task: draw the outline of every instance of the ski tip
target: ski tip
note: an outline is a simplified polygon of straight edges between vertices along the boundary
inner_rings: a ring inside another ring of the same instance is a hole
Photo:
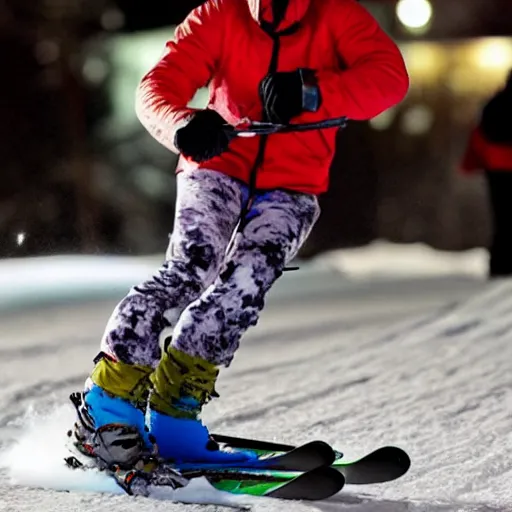
[[[326,460],[332,457],[332,461],[327,464],[331,464],[336,459],[336,453],[334,449],[327,443],[323,441],[319,440],[315,440],[307,443],[298,448],[307,449],[311,449],[311,451],[314,451],[320,455],[322,455]]]
[[[332,465],[336,458],[336,453],[330,445],[322,441],[316,440],[302,445],[286,453],[281,456],[278,465],[283,469],[292,469],[300,471],[307,471],[323,466],[328,466]]]
[[[397,479],[404,475],[410,468],[411,464],[411,460],[409,456],[403,449],[392,446],[387,446],[378,449],[353,463],[345,463],[341,460],[335,464],[335,467],[345,475],[346,483],[355,485],[364,484],[373,484],[387,482]]]
[[[345,484],[345,479],[343,474],[330,467],[320,467],[313,470],[306,472],[275,490],[272,491],[265,495],[274,498],[292,500],[301,500],[316,501],[326,499],[336,494],[342,490]]]
[[[393,464],[402,471],[404,472],[408,471],[411,465],[411,460],[408,454],[402,449],[398,447],[392,446],[385,446],[375,451],[372,455],[373,460],[377,462],[381,461],[382,463]]]

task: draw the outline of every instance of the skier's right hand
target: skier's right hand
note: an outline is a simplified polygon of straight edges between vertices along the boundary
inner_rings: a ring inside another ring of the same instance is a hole
[[[221,154],[228,149],[229,143],[231,139],[224,129],[226,122],[217,112],[211,109],[206,109],[197,111],[190,120],[187,125],[177,130],[175,137],[175,146],[183,155],[197,162],[203,162]]]

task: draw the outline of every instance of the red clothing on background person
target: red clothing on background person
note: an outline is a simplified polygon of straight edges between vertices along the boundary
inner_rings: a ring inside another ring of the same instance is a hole
[[[167,43],[165,55],[143,79],[138,93],[137,110],[141,121],[158,141],[175,152],[174,134],[189,119],[193,110],[187,107],[196,90],[210,82],[208,107],[215,110],[229,123],[234,125],[245,119],[262,120],[262,107],[257,88],[269,69],[276,42],[260,25],[272,20],[271,0],[210,0],[193,11],[176,31],[175,40]],[[322,101],[317,112],[305,112],[293,119],[294,124],[344,116],[354,120],[368,120],[401,101],[408,90],[408,77],[400,51],[367,10],[354,0],[290,0],[285,16],[277,28],[280,33],[276,71],[292,71],[298,68],[315,69]],[[255,186],[259,189],[281,188],[318,195],[328,189],[328,174],[335,148],[336,129],[275,135],[268,139]],[[259,138],[237,138],[231,142],[228,151],[200,164],[181,157],[178,170],[200,167],[218,171],[247,183],[259,149]]]
[[[461,165],[462,172],[466,174],[472,174],[484,172],[484,170],[495,172],[508,172],[512,173],[512,144],[496,143],[488,140],[482,131],[481,127],[477,126],[472,132]]]
[[[491,245],[489,249],[490,256],[489,269],[489,277],[500,277],[512,275],[512,238],[510,234],[510,227],[512,220],[512,126],[510,122],[512,114],[512,71],[504,88],[494,95],[483,108],[482,115],[478,126],[473,129],[464,155],[461,164],[461,171],[466,174],[484,173],[487,183],[492,215],[493,231]]]

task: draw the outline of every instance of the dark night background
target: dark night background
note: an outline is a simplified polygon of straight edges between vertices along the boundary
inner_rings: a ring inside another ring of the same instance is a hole
[[[163,252],[173,223],[175,156],[152,140],[135,118],[133,100],[136,83],[158,58],[166,39],[171,38],[174,28],[199,1],[176,2],[113,0],[0,0],[0,157],[2,176],[0,183],[0,247],[2,258],[63,253],[151,254]],[[332,166],[331,190],[321,198],[323,215],[301,255],[308,258],[328,249],[364,245],[377,238],[402,243],[423,242],[440,249],[459,250],[488,245],[490,227],[486,193],[481,177],[460,177],[457,168],[470,131],[486,98],[499,88],[512,64],[512,4],[511,0],[432,0],[434,13],[431,25],[422,33],[410,33],[396,20],[394,0],[363,1],[402,48],[411,74],[411,89],[404,103],[368,123],[353,123],[338,136],[338,151]]]

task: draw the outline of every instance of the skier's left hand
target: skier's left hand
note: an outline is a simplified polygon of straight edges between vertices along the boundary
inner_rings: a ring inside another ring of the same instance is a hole
[[[259,93],[267,120],[276,124],[289,124],[290,120],[305,111],[313,112],[318,110],[321,102],[319,89],[315,77],[314,71],[309,69],[300,68],[295,71],[289,72],[277,72],[269,74],[262,80],[259,86]]]

